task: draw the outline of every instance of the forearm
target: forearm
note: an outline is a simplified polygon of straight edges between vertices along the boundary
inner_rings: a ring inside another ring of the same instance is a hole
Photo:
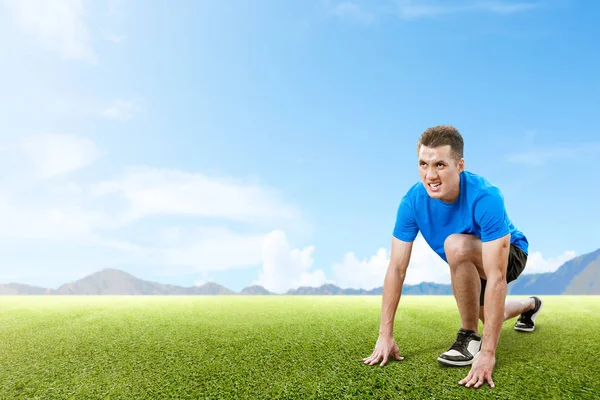
[[[399,268],[389,267],[384,280],[382,299],[382,307],[380,328],[379,333],[383,336],[393,336],[393,325],[395,316],[400,299],[405,275]]]
[[[490,277],[487,281],[485,297],[485,312],[484,337],[481,350],[484,353],[495,355],[495,353],[499,340],[502,325],[504,321],[505,302],[507,291],[507,284],[504,276],[499,274],[496,276]]]

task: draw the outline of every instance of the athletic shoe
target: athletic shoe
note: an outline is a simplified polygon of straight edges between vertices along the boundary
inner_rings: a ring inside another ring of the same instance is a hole
[[[535,320],[541,311],[543,307],[543,303],[538,297],[532,296],[535,302],[535,307],[533,309],[521,314],[514,327],[515,331],[530,332],[534,331],[535,327]]]
[[[437,360],[441,363],[448,366],[465,366],[470,365],[474,362],[474,358],[480,350],[482,340],[480,335],[471,330],[466,330],[461,328],[458,332],[456,340],[449,350],[439,356]]]

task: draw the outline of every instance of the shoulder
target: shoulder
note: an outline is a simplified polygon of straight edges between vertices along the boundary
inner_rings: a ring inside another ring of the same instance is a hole
[[[468,192],[470,193],[469,200],[476,221],[483,225],[492,223],[490,221],[500,221],[505,219],[505,211],[504,198],[500,188],[489,180],[480,175],[465,171],[465,184]]]
[[[495,199],[503,201],[503,195],[499,187],[488,179],[478,174],[468,171],[463,171],[464,180],[467,191],[474,194],[474,200],[476,201],[483,198],[490,199]]]
[[[422,182],[418,181],[409,188],[406,193],[403,199],[407,199],[413,202],[420,200],[424,196],[428,196],[426,191],[424,187],[423,186]]]
[[[423,196],[427,196],[426,190],[420,181],[411,186],[405,193],[402,197],[399,204],[398,211],[398,215],[405,217],[409,215],[414,215],[416,211],[415,205],[420,204],[425,200]]]

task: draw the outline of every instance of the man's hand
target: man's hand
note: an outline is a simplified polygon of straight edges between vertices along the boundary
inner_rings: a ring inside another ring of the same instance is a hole
[[[473,384],[476,389],[480,387],[487,381],[492,389],[495,385],[492,379],[492,375],[495,365],[495,356],[492,354],[487,354],[480,351],[476,356],[475,362],[473,364],[468,376],[459,382],[460,385],[465,384],[466,387],[471,387]]]
[[[368,358],[364,358],[363,360],[365,364],[372,365],[377,364],[381,360],[383,360],[380,365],[383,367],[388,361],[390,355],[392,355],[396,360],[400,361],[404,359],[404,357],[400,357],[399,352],[399,348],[392,336],[382,336],[380,335],[376,343],[375,349],[372,354]]]

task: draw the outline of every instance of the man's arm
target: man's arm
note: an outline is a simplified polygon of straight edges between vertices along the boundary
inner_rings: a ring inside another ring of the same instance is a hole
[[[413,242],[405,242],[393,237],[392,242],[390,260],[384,281],[382,300],[382,308],[379,334],[382,336],[393,337],[393,324],[398,305],[400,300],[402,288],[411,256]]]
[[[482,257],[483,267],[487,280],[485,299],[484,318],[485,318],[483,343],[476,360],[473,364],[469,373],[459,384],[464,384],[468,387],[480,388],[487,380],[491,387],[495,387],[492,376],[495,365],[495,355],[504,318],[505,301],[507,290],[506,278],[508,257],[510,246],[510,233],[500,238],[482,243]]]
[[[508,258],[510,246],[510,233],[498,239],[482,243],[482,254],[483,268],[486,275],[487,281],[485,297],[485,307],[484,339],[482,344],[481,353],[488,355],[495,355],[496,348],[499,340],[502,325],[504,321],[505,302],[507,291],[507,284],[506,279]]]
[[[399,354],[399,348],[393,337],[393,327],[394,319],[401,295],[402,288],[406,273],[409,263],[412,250],[412,242],[405,242],[393,237],[392,242],[390,261],[384,281],[382,300],[382,308],[379,335],[375,348],[371,355],[363,360],[365,364],[373,365],[381,362],[380,366],[385,366],[391,354],[397,360],[403,359]]]

